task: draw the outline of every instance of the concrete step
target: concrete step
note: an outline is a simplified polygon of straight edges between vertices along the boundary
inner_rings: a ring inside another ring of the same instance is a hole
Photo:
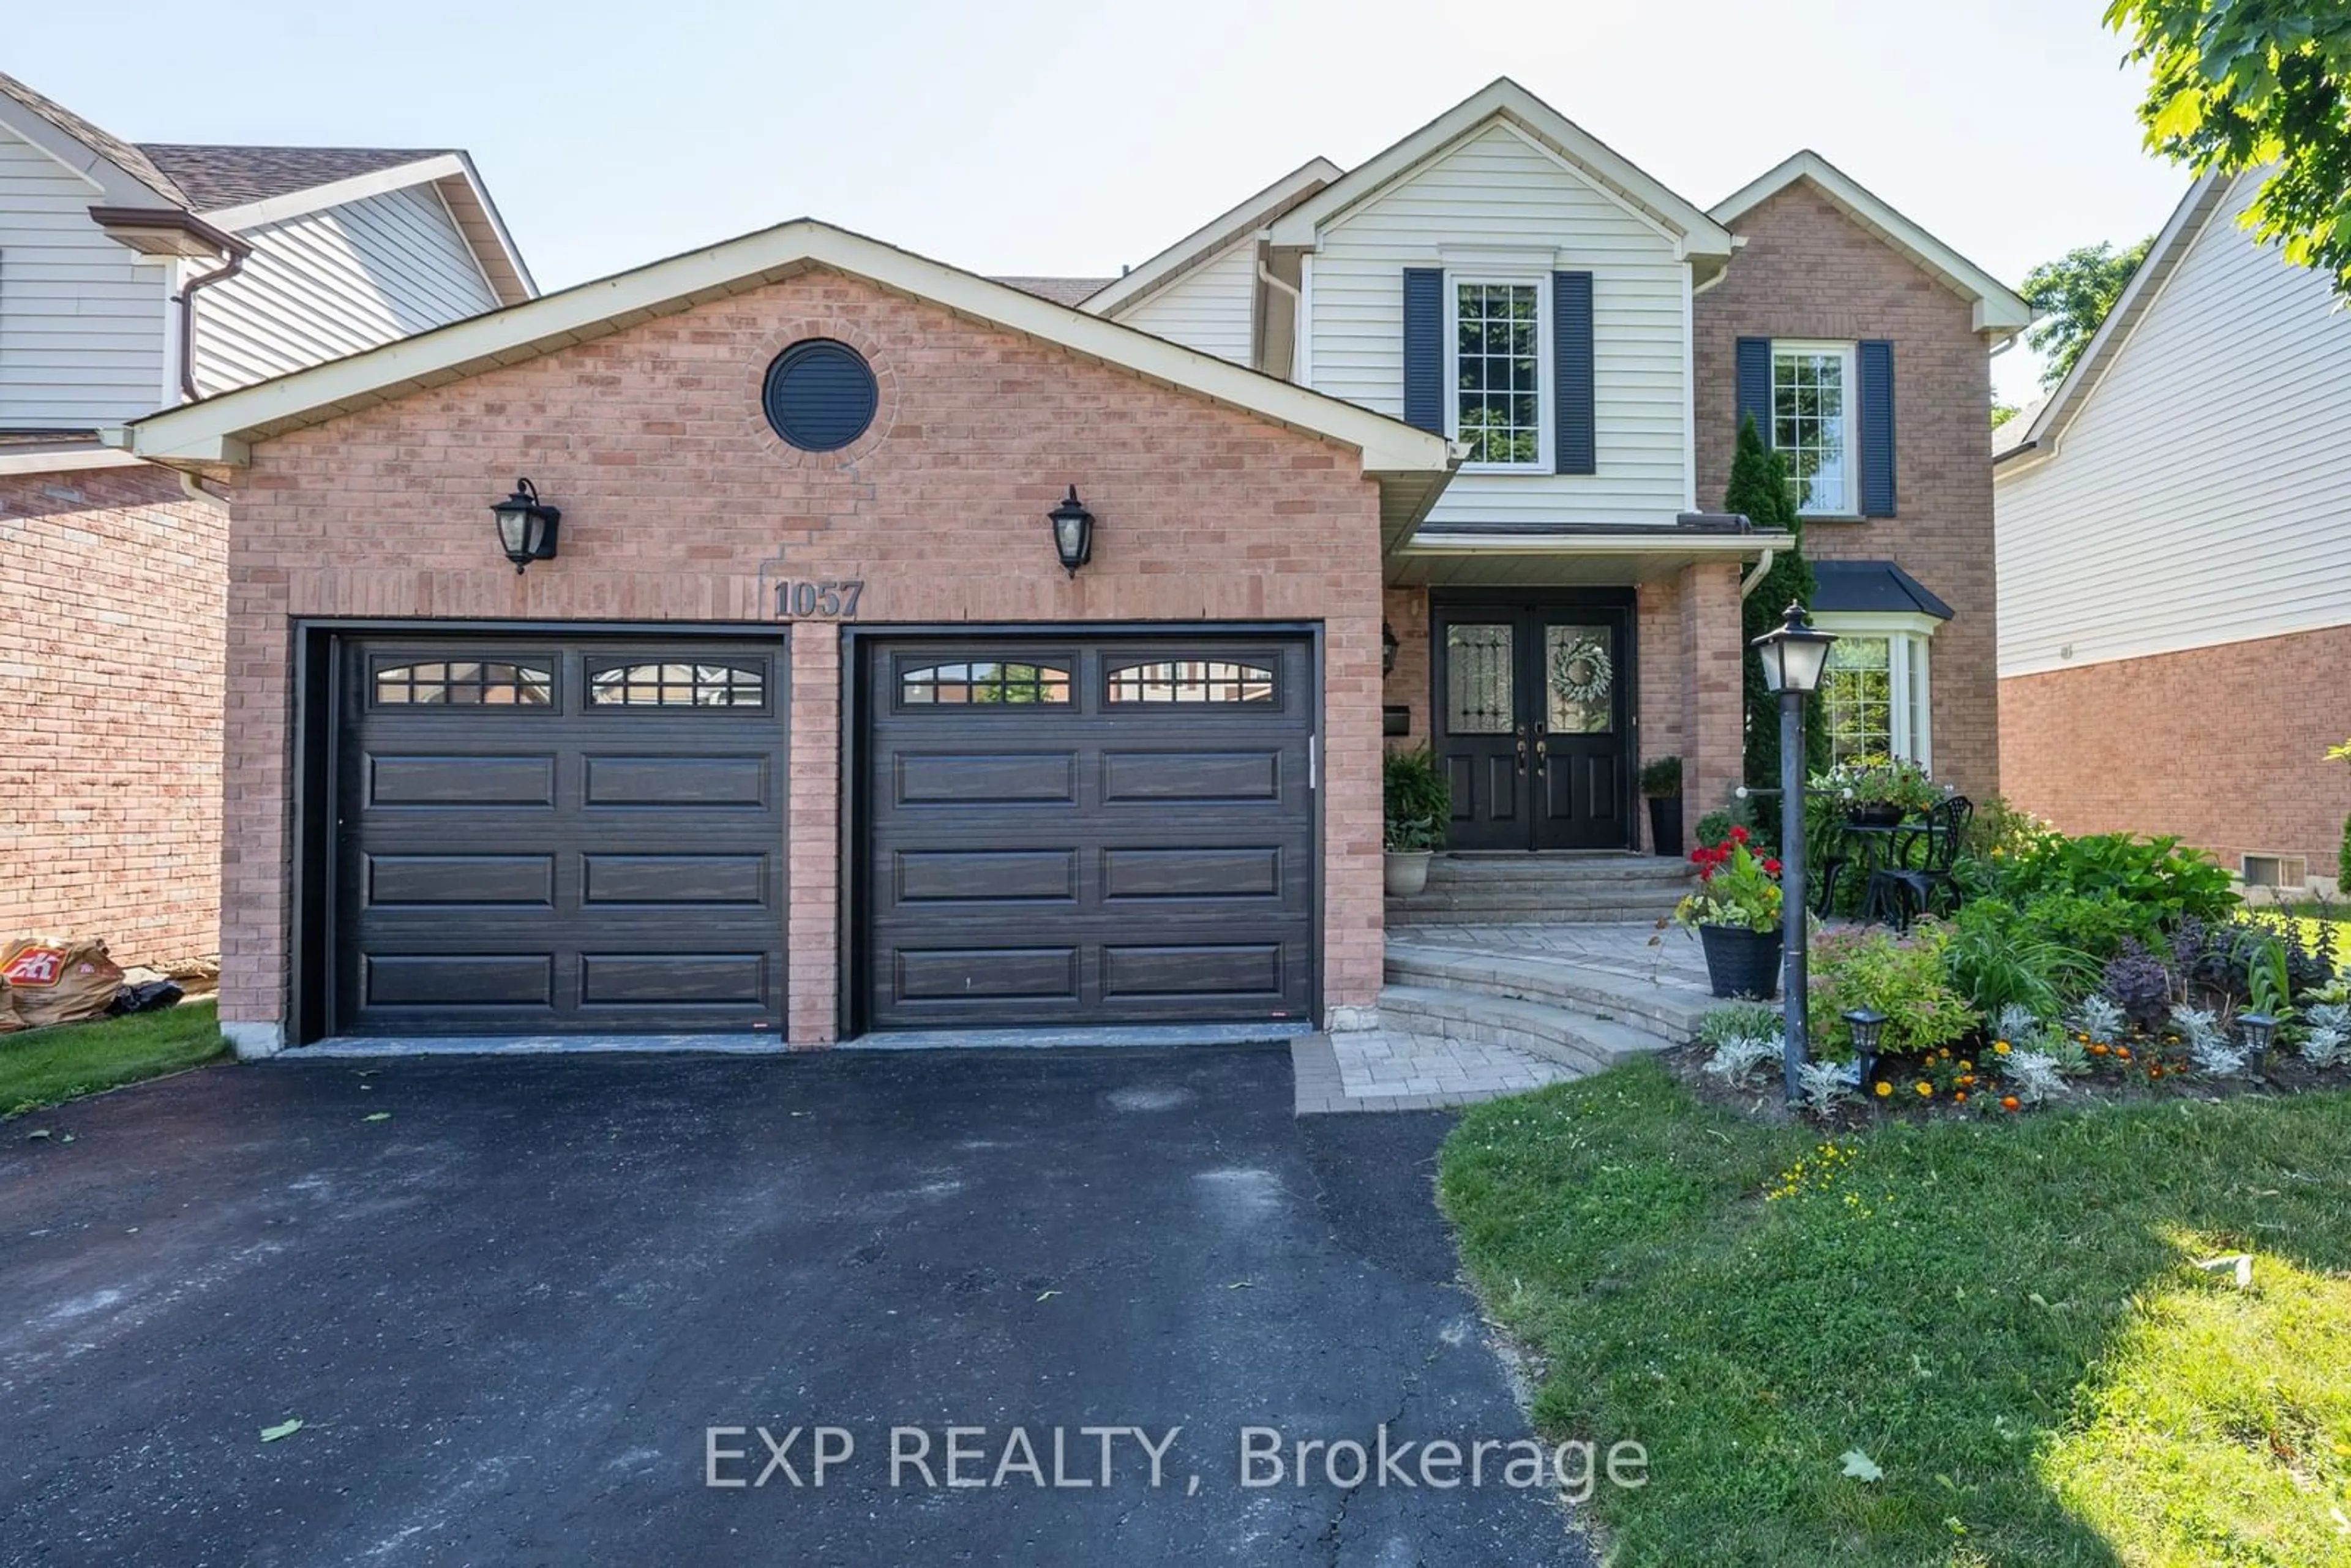
[[[1436,944],[1416,945],[1403,936],[1391,936],[1386,946],[1385,978],[1390,986],[1447,990],[1540,1003],[1625,1024],[1651,1035],[1660,1047],[1691,1039],[1703,1014],[1718,1003],[1684,987],[1664,986],[1650,975],[1552,956],[1523,957],[1466,951]]]
[[[1635,924],[1653,922],[1670,915],[1682,894],[1679,891],[1605,893],[1531,892],[1443,888],[1432,884],[1420,894],[1386,900],[1386,914],[1391,925],[1537,924],[1553,922]]]
[[[1418,894],[1387,900],[1387,915],[1393,924],[1486,925],[1543,922],[1648,922],[1666,916],[1694,883],[1693,870],[1687,862],[1647,855],[1456,855],[1434,858],[1426,887]]]
[[[1687,883],[1695,878],[1695,870],[1687,860],[1655,857],[1616,856],[1588,858],[1577,856],[1439,854],[1430,860],[1430,883],[1476,883],[1494,884],[1615,885],[1629,883]]]
[[[1383,989],[1379,1001],[1382,1028],[1508,1047],[1549,1060],[1580,1074],[1594,1072],[1633,1055],[1664,1049],[1665,1039],[1625,1022],[1539,1002],[1447,988],[1390,984]]]

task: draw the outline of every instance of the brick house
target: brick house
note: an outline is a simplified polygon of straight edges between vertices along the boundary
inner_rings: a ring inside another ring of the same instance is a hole
[[[2262,177],[2202,178],[2187,193],[2073,370],[2034,413],[2002,426],[1995,472],[2001,605],[2001,748],[2011,798],[2072,832],[2122,831],[2171,833],[2214,853],[2252,885],[2333,888],[2351,793],[2351,768],[2325,756],[2351,733],[2343,695],[2351,669],[2351,329],[2323,271],[2292,265],[2239,226]]]
[[[135,145],[110,135],[11,78],[0,75],[0,623],[8,629],[0,661],[0,935],[54,929],[104,937],[121,960],[171,967],[216,951],[227,506],[218,492],[101,443],[101,432],[160,407],[225,391],[529,297],[532,287],[469,161],[455,151]]]
[[[1816,159],[1798,158],[1709,215],[1510,83],[1500,81],[1350,173],[1318,159],[1117,279],[985,279],[814,222],[798,222],[137,423],[126,439],[142,459],[232,483],[224,1020],[249,1055],[327,1036],[772,1033],[801,1046],[871,1032],[1100,1024],[1343,1028],[1367,1019],[1382,984],[1379,766],[1384,743],[1432,743],[1455,778],[1457,849],[1625,852],[1637,844],[1633,777],[1645,756],[1685,758],[1693,815],[1722,801],[1740,768],[1740,587],[1781,538],[1700,507],[1737,405],[1754,405],[1795,452],[1810,511],[1843,517],[1851,636],[1886,643],[1847,738],[1950,754],[1971,789],[1990,779],[1989,573],[1963,542],[1985,523],[1987,348],[2023,324],[2022,303]],[[488,510],[507,496],[559,510],[550,550],[496,533]],[[1835,287],[1729,293],[1751,251],[1759,272],[1827,272]]]

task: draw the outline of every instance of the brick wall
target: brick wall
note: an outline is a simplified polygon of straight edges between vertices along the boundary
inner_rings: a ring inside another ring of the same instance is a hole
[[[173,474],[141,465],[0,477],[0,935],[51,929],[104,938],[119,961],[160,966],[217,950],[223,617],[227,514],[183,497]]]
[[[1395,632],[1399,644],[1395,667],[1384,684],[1384,703],[1409,708],[1412,727],[1408,736],[1388,738],[1389,747],[1409,750],[1430,745],[1433,737],[1431,711],[1432,685],[1429,591],[1420,587],[1391,588],[1384,591],[1384,613],[1387,626]]]
[[[1324,998],[1328,1007],[1370,1006],[1381,982],[1378,498],[1353,453],[833,274],[814,273],[259,444],[240,496],[230,576],[224,1019],[263,1025],[283,1017],[287,982],[288,617],[391,615],[456,619],[765,621],[773,578],[863,578],[863,622],[1311,619],[1325,623]],[[799,1044],[831,1039],[838,972],[839,644],[833,627],[807,622],[792,632],[791,1038]],[[800,454],[776,440],[758,409],[761,375],[785,345],[813,335],[841,339],[869,356],[880,383],[880,412],[870,434],[839,454]],[[560,558],[517,575],[495,550],[486,507],[520,473],[563,509]],[[1072,581],[1055,564],[1043,516],[1073,482],[1100,519],[1093,564]]]
[[[2344,821],[2351,811],[2351,765],[2323,760],[2326,749],[2351,737],[2351,717],[2342,700],[2344,670],[2351,669],[2351,626],[2011,678],[2001,683],[2001,742],[2010,799],[2072,833],[2115,831],[2172,834],[2214,852],[2233,871],[2244,852],[2305,854],[2313,876],[2335,877]]]
[[[2001,789],[1988,350],[1970,328],[1970,305],[1845,216],[1801,180],[1746,214],[1734,227],[1747,243],[1721,282],[1695,300],[1698,498],[1708,507],[1721,504],[1736,436],[1735,340],[1741,336],[1892,340],[1895,345],[1897,511],[1896,518],[1808,524],[1805,550],[1813,559],[1892,559],[1956,612],[1931,643],[1933,759],[1936,775],[1980,800]]]

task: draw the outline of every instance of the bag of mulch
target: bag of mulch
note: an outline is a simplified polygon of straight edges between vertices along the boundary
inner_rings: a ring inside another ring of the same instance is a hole
[[[28,1029],[104,1017],[121,986],[122,971],[109,956],[104,941],[36,936],[12,938],[0,945],[0,985],[4,985],[13,1028]]]
[[[176,1006],[183,998],[183,988],[172,979],[162,978],[147,981],[122,984],[107,1009],[110,1016],[123,1016],[158,1010]]]

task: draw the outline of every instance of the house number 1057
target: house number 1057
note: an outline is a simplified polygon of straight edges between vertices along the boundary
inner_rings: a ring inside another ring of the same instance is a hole
[[[779,581],[777,586],[777,616],[781,619],[857,619],[859,601],[865,585],[862,580],[815,581]]]

